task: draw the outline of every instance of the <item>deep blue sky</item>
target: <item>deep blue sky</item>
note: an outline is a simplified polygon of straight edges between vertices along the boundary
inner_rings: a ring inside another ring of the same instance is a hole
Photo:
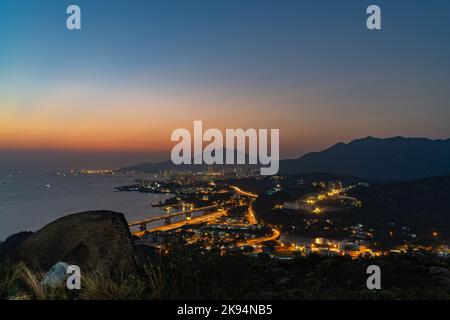
[[[104,0],[2,0],[0,4],[0,120],[0,150],[8,154],[1,166],[8,166],[23,154],[34,150],[64,153],[67,149],[94,152],[130,152],[134,156],[127,159],[122,155],[116,165],[139,160],[139,153],[146,156],[153,151],[160,155],[170,148],[170,132],[177,127],[190,127],[193,120],[204,120],[207,127],[251,127],[280,128],[283,157],[293,157],[312,150],[318,150],[334,143],[370,135],[384,137],[396,135],[450,138],[450,1],[372,1],[356,0],[334,1],[203,0],[155,1],[133,0],[108,1]],[[69,4],[78,4],[82,10],[82,31],[68,31],[65,27],[66,9]],[[375,3],[382,8],[382,31],[368,31],[365,26],[366,7]]]

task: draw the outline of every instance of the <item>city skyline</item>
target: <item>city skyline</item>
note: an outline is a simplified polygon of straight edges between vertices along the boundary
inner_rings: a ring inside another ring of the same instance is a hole
[[[106,7],[99,1],[76,1],[82,11],[82,31],[68,31],[65,26],[67,2],[3,1],[0,13],[0,40],[8,50],[0,50],[0,150],[5,168],[18,164],[32,166],[36,163],[66,166],[84,161],[92,166],[120,166],[137,162],[167,160],[171,152],[170,133],[177,128],[189,127],[193,120],[202,120],[210,128],[280,128],[280,158],[296,158],[309,151],[319,151],[334,144],[368,136],[385,137],[398,136],[440,138],[450,138],[449,119],[450,45],[445,40],[450,30],[450,23],[445,13],[450,5],[443,1],[420,2],[402,1],[395,2],[377,1],[382,10],[383,27],[381,31],[369,31],[365,26],[367,2],[353,1],[339,4],[331,1],[287,1],[280,4],[273,1],[252,1],[217,3],[199,1],[194,3],[133,1],[111,3]]]

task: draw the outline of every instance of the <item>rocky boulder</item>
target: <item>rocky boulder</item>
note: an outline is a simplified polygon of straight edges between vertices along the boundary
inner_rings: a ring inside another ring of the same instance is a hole
[[[69,215],[59,219],[45,226],[18,246],[11,258],[16,261],[24,261],[32,270],[46,272],[57,262],[62,261],[79,266],[82,272],[89,272],[104,273],[112,275],[124,275],[137,273],[142,269],[141,257],[133,242],[126,220],[122,214],[109,211],[90,211]]]
[[[22,232],[17,233],[8,237],[5,241],[0,244],[0,262],[1,262],[9,258],[10,256],[21,243],[33,235],[33,232],[26,231],[22,231]]]
[[[48,286],[54,288],[58,286],[67,279],[68,276],[67,271],[69,266],[70,265],[64,262],[58,262],[45,274],[43,279],[41,282],[42,285]]]

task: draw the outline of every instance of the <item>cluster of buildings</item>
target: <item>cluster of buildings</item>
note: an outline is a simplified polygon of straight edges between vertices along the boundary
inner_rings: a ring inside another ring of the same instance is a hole
[[[313,186],[322,188],[325,191],[306,195],[299,199],[292,201],[283,202],[283,208],[291,210],[299,210],[315,214],[321,214],[325,212],[341,210],[347,206],[361,206],[361,202],[357,199],[346,195],[344,193],[353,187],[343,187],[340,181],[334,182],[314,182]]]
[[[322,238],[316,238],[311,240],[305,240],[296,244],[284,242],[278,247],[276,252],[280,254],[285,254],[294,253],[303,255],[316,254],[328,256],[342,256],[346,255],[355,258],[363,256],[379,256],[383,254],[381,251],[376,251],[368,247],[366,243],[358,241],[353,241],[343,240],[339,241]]]
[[[254,166],[249,165],[223,166],[214,166],[206,166],[205,170],[196,170],[198,171],[179,169],[168,169],[159,171],[159,176],[165,178],[173,179],[186,178],[206,180],[213,179],[243,178],[252,177],[258,174],[258,170],[256,170]]]

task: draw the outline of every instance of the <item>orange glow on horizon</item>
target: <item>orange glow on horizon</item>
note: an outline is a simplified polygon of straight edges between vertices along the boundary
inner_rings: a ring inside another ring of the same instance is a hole
[[[294,156],[299,156],[299,150],[311,148],[308,144],[317,144],[318,139],[314,132],[308,132],[308,127],[299,125],[296,116],[288,119],[277,113],[267,118],[267,114],[273,109],[278,110],[280,104],[284,100],[284,96],[265,92],[229,92],[208,88],[198,88],[192,91],[173,87],[158,90],[139,87],[133,88],[90,86],[71,86],[63,83],[59,86],[25,96],[18,96],[2,99],[0,111],[0,148],[17,150],[124,151],[169,152],[174,144],[170,139],[172,131],[178,128],[185,128],[193,132],[193,120],[202,120],[205,128],[217,128],[222,131],[228,128],[280,128],[280,150],[291,150]]]

